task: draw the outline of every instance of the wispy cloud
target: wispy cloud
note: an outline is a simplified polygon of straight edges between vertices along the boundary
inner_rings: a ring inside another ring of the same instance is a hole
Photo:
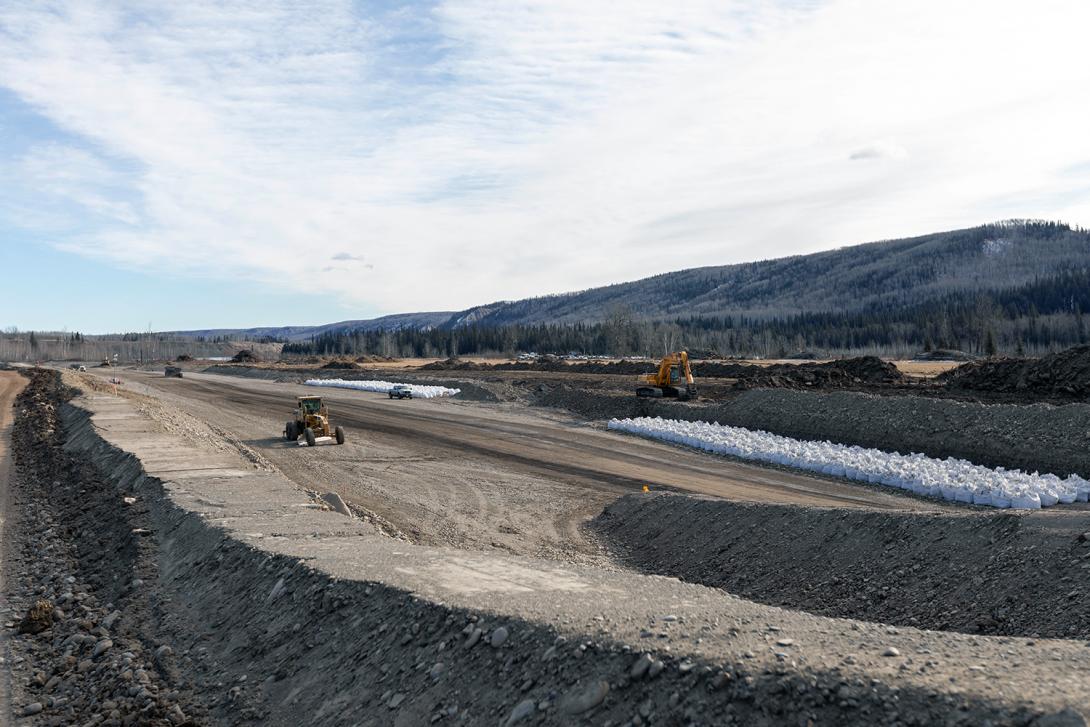
[[[908,156],[908,151],[898,144],[886,141],[878,141],[855,150],[849,155],[849,159],[857,161],[863,160],[882,159],[902,159]]]
[[[313,4],[15,2],[0,6],[0,83],[66,136],[4,151],[0,225],[48,227],[59,247],[129,266],[292,284],[314,271],[348,303],[378,311],[441,309],[611,282],[693,265],[725,263],[977,222],[996,216],[1054,216],[1090,222],[1090,199],[1063,193],[1064,170],[1090,155],[1090,139],[1081,128],[1090,111],[1090,69],[1081,51],[1090,9],[1082,2],[997,3],[892,1],[624,3],[442,1],[403,6],[329,1]]]

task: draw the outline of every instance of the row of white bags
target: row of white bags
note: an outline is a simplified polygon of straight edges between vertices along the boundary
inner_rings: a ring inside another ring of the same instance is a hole
[[[787,466],[828,475],[890,486],[951,501],[1005,508],[1032,509],[1089,500],[1090,482],[1073,474],[1064,479],[1054,475],[984,467],[965,460],[950,458],[940,460],[916,453],[908,454],[823,442],[799,440],[759,431],[710,423],[642,417],[609,421],[611,429],[693,447],[710,452]]]
[[[343,388],[382,393],[388,393],[397,383],[374,380],[362,381],[335,379],[311,379],[305,381],[305,385]],[[460,393],[460,389],[455,389],[438,386],[429,386],[409,384],[413,397],[428,399],[455,395]]]

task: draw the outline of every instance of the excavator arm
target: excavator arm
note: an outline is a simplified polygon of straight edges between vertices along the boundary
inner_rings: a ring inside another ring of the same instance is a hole
[[[637,387],[636,394],[640,397],[676,397],[684,401],[695,395],[696,390],[687,352],[682,351],[668,354],[662,358],[656,373],[644,375],[641,379],[641,386]]]

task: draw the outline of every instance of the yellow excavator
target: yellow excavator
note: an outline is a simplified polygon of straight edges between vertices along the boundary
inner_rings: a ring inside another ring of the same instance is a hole
[[[690,366],[687,351],[668,353],[662,360],[656,373],[646,374],[640,377],[640,384],[636,390],[636,397],[675,397],[682,401],[686,401],[696,396],[696,389]]]

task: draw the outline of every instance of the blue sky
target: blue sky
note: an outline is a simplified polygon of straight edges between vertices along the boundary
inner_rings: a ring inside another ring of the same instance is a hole
[[[739,262],[1018,217],[1043,217],[1090,225],[1089,67],[1082,47],[1090,6],[1073,0],[898,2],[892,0],[624,2],[438,0],[434,2],[184,3],[11,0],[0,5],[0,261],[14,305],[0,311],[0,326],[98,331],[304,324],[416,310],[454,310],[485,302],[591,287],[691,266]]]

